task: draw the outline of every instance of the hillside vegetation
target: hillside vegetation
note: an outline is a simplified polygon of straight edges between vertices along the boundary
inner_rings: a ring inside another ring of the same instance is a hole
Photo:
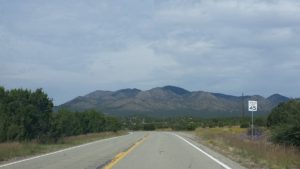
[[[277,106],[281,102],[286,102],[289,98],[276,94],[273,95],[267,98],[257,95],[251,96],[244,96],[242,97],[202,91],[190,91],[174,86],[167,86],[163,87],[158,87],[144,91],[136,89],[124,89],[116,91],[103,91],[99,90],[88,94],[84,96],[80,96],[55,108],[57,109],[66,108],[75,111],[84,111],[90,109],[94,109],[99,110],[111,115],[126,117],[137,115],[141,115],[159,118],[191,116],[196,117],[207,118],[234,117],[241,116],[243,100],[244,102],[244,107],[247,107],[247,100],[257,100],[259,104],[257,115],[263,116],[269,113],[273,107]],[[250,116],[247,112],[245,115]]]

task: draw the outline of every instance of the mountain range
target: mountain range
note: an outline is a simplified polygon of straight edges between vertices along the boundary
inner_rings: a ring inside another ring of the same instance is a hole
[[[153,117],[193,116],[200,117],[224,117],[241,116],[244,108],[244,112],[246,116],[250,115],[247,109],[247,100],[258,100],[258,111],[254,114],[259,115],[263,115],[267,114],[276,106],[280,103],[288,101],[290,98],[277,94],[275,94],[265,98],[259,95],[247,96],[235,96],[218,93],[214,93],[202,91],[189,91],[179,87],[173,86],[166,86],[164,87],[158,87],[148,90],[143,91],[138,89],[123,89],[116,91],[106,91],[98,90],[83,96],[77,97],[59,106],[55,107],[56,110],[63,108],[69,109],[75,111],[83,111],[89,109],[95,109],[111,115],[118,116],[143,115]]]

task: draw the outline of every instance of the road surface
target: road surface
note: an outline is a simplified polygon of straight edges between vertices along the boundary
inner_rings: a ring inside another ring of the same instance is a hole
[[[221,155],[210,150],[204,146],[197,143],[184,134],[180,133],[164,132],[133,132],[133,133],[123,136],[102,140],[79,146],[44,155],[38,156],[20,161],[0,165],[0,169],[103,169],[182,169],[220,169],[224,168],[229,169],[243,169],[243,167]]]

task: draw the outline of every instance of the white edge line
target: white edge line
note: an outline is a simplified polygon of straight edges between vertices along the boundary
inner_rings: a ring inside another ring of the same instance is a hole
[[[231,169],[230,167],[220,161],[204,151],[195,145],[188,141],[182,137],[174,133],[173,134],[190,145],[205,155],[220,165],[226,169]]]
[[[21,160],[5,164],[1,165],[0,164],[0,168],[1,168],[12,165],[28,161],[43,157],[59,153],[70,150],[86,146],[100,142],[106,141],[109,140],[114,139],[125,136],[127,135],[121,135],[123,136],[119,136],[103,139],[99,140],[84,144],[72,147],[67,148],[53,152],[37,156],[26,159]],[[133,133],[128,133],[131,134]]]

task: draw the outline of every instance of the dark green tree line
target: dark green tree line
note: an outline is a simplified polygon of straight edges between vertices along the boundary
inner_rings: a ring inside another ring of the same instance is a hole
[[[174,130],[194,130],[198,127],[211,127],[209,128],[215,127],[234,126],[239,125],[244,128],[246,128],[250,127],[251,120],[252,119],[248,117],[244,118],[237,117],[227,118],[211,118],[205,119],[207,118],[189,117],[183,117],[161,118],[156,118],[143,116],[139,115],[140,116],[135,116],[125,117],[122,119],[123,125],[123,127],[128,129],[131,130],[150,130],[148,129],[150,125],[152,129],[164,129],[168,128]],[[257,126],[265,126],[265,118],[263,117],[256,117],[254,120],[254,124]]]
[[[106,116],[100,112],[98,112],[94,110],[89,110],[82,112],[72,112],[68,110],[64,109],[62,109],[58,111],[59,112],[53,114],[52,127],[52,132],[51,130],[52,138],[58,138],[66,136],[70,136],[82,134],[92,133],[106,131],[117,131],[121,129],[121,124],[119,120],[113,117],[107,116]]]
[[[118,119],[106,116],[102,113],[91,110],[83,112],[73,112],[66,110],[61,110],[56,113],[52,113],[53,106],[53,102],[41,88],[34,91],[21,89],[6,90],[2,87],[0,87],[0,142],[9,141],[23,141],[35,139],[42,142],[57,141],[60,137],[104,131],[116,131],[121,128],[121,124]]]

